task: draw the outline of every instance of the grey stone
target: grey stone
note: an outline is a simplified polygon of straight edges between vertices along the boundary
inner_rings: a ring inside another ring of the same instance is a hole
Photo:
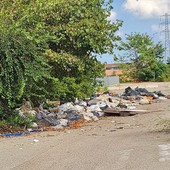
[[[33,128],[37,128],[38,126],[38,124],[34,122],[33,122],[32,126]]]
[[[54,127],[56,130],[59,129],[57,130],[62,129],[65,128],[63,126],[59,124],[59,125],[54,126]]]
[[[76,109],[73,105],[72,103],[66,103],[58,107],[58,114],[62,114],[67,111],[70,110],[76,110]]]
[[[150,104],[149,100],[146,98],[141,98],[139,102],[139,104],[143,105],[148,104]]]
[[[67,118],[67,113],[62,113],[64,114],[56,114],[58,119],[63,119]]]
[[[100,105],[92,105],[86,109],[91,112],[94,111],[98,112],[102,111],[99,106]]]
[[[60,125],[60,121],[56,119],[51,119],[45,118],[46,121],[52,126]]]
[[[160,96],[159,99],[162,100],[166,100],[168,98]]]
[[[79,106],[86,107],[87,107],[87,102],[83,101],[80,101]]]
[[[96,116],[92,116],[94,117],[92,118],[94,121],[98,121],[100,119]]]
[[[92,99],[94,100],[90,100],[88,103],[89,106],[94,105],[98,105],[96,104],[102,100],[100,99]]]
[[[61,123],[59,124],[65,127],[66,126],[68,126],[68,122],[70,122],[66,119],[61,119],[57,120]]]
[[[80,119],[82,116],[79,114],[75,112],[70,112],[72,113],[67,114],[67,119],[71,121],[75,121]]]
[[[87,121],[91,121],[92,120],[89,116],[83,115],[83,118]]]
[[[97,101],[97,105],[98,105],[100,109],[105,109],[107,105],[107,103],[103,101],[99,101],[98,103]]]
[[[89,121],[92,120],[97,121],[98,120],[97,116],[96,116],[91,112],[87,111],[89,112],[83,112],[82,114],[85,120]]]
[[[104,112],[94,112],[96,111],[93,112],[94,116],[100,117],[104,116]]]
[[[74,106],[78,113],[80,113],[84,111],[84,107],[82,106],[76,105]]]

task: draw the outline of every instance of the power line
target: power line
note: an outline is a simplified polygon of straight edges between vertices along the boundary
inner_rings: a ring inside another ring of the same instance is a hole
[[[169,23],[169,17],[170,15],[166,13],[160,17],[163,17],[164,18],[164,22],[159,24],[163,24],[164,26],[164,30],[161,32],[164,32],[165,38],[165,53],[164,62],[167,62],[170,56],[170,37],[169,32],[170,34]]]

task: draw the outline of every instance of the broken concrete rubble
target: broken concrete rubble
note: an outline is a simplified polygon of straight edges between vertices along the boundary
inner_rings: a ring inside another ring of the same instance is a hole
[[[143,105],[147,104],[150,104],[150,101],[146,98],[142,98],[139,100],[139,104]]]
[[[110,113],[122,116],[128,116],[132,114],[135,114],[139,112],[146,112],[146,110],[138,110],[137,111],[136,106],[140,104],[146,105],[144,104],[151,104],[156,98],[156,100],[163,99],[161,100],[166,99],[166,96],[159,91],[160,92],[150,92],[144,88],[140,88],[136,87],[135,90],[128,86],[123,94],[117,94],[113,93],[105,92],[101,94],[94,94],[92,98],[87,100],[76,100],[75,103],[70,102],[58,105],[58,106],[56,105],[53,107],[48,108],[50,109],[43,108],[43,104],[39,109],[33,110],[29,103],[26,104],[26,110],[23,106],[19,111],[21,115],[25,112],[22,111],[26,111],[28,115],[29,114],[36,114],[37,119],[37,123],[39,126],[39,122],[43,122],[47,125],[50,126],[54,126],[55,129],[63,129],[63,128],[68,126],[73,122],[78,122],[79,120],[90,121],[98,121],[100,116],[101,117],[107,114],[105,113]],[[54,103],[56,104],[56,102],[52,102],[48,101],[48,103]],[[59,102],[57,102],[57,104],[59,104]]]

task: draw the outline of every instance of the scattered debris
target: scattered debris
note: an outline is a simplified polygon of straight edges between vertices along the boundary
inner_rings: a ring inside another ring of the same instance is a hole
[[[34,138],[33,143],[38,143],[40,141],[36,139],[35,140]]]
[[[21,106],[20,110],[22,110],[20,111],[25,113],[31,111],[32,109],[31,103],[28,101],[27,101]]]
[[[2,137],[18,137],[26,135],[29,135],[31,133],[27,132],[19,132],[17,133],[13,133],[1,134]]]
[[[146,110],[139,110],[135,107],[140,104],[143,105],[150,104],[157,100],[164,100],[170,97],[163,94],[160,91],[156,92],[150,92],[144,88],[137,87],[134,89],[128,86],[123,94],[117,94],[114,92],[107,91],[103,93],[98,94],[94,94],[91,98],[88,98],[84,100],[80,100],[76,99],[75,103],[71,102],[66,103],[62,104],[62,102],[58,101],[51,101],[47,100],[45,104],[43,104],[38,108],[33,109],[29,102],[25,102],[25,104],[20,108],[18,110],[21,116],[24,116],[25,114],[36,115],[37,121],[38,122],[34,122],[32,128],[28,128],[28,134],[31,132],[36,132],[41,131],[42,128],[52,126],[54,130],[61,130],[69,126],[75,128],[81,127],[84,122],[94,121],[98,121],[102,116],[106,116],[109,114],[113,115],[126,116],[134,115],[134,114],[142,112],[149,112]],[[9,137],[10,136],[20,136],[27,133],[24,132],[20,132],[22,133],[4,134],[3,136]]]

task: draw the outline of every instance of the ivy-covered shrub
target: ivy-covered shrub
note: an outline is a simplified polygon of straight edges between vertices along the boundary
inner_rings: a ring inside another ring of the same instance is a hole
[[[115,45],[115,41],[120,40],[119,36],[115,35],[115,33],[123,23],[118,20],[114,22],[110,22],[108,18],[111,13],[112,7],[112,0],[108,2],[101,0],[88,1],[80,0],[32,0],[17,0],[13,1],[1,0],[0,3],[0,87],[0,119],[6,118],[12,114],[16,107],[22,104],[23,99],[31,101],[36,106],[46,99],[72,101],[76,98],[82,98],[89,97],[94,91],[96,84],[97,86],[96,78],[102,76],[104,67],[96,58],[97,54],[113,53]]]
[[[87,97],[89,97],[94,93],[95,89],[95,87],[88,81],[84,80],[81,82],[76,82],[76,78],[65,77],[61,80],[55,78],[48,80],[48,83],[46,87],[47,92],[48,90],[46,98],[52,100],[62,100],[66,102],[69,101],[74,101],[76,98],[83,99]]]

